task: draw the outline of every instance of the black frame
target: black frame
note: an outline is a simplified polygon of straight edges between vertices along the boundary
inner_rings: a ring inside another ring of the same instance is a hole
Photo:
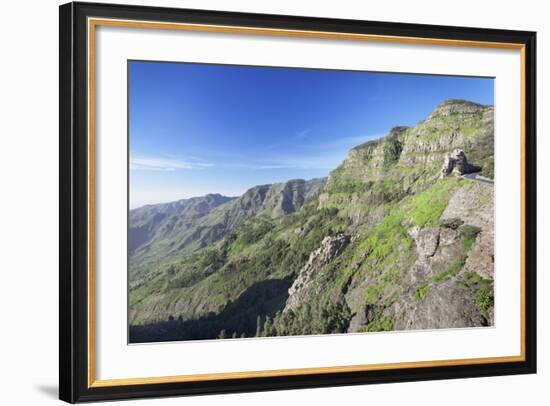
[[[59,163],[60,199],[59,211],[60,223],[59,336],[59,399],[72,403],[76,402],[150,397],[259,391],[411,381],[536,373],[536,36],[534,32],[334,19],[136,6],[86,3],[68,3],[60,7],[60,89],[59,121],[60,125],[60,159]],[[87,181],[87,34],[86,21],[88,17],[96,17],[173,22],[354,33],[487,42],[513,43],[525,46],[525,259],[525,361],[455,366],[423,367],[382,371],[324,373],[308,375],[171,383],[88,388],[87,317],[88,290],[87,281],[87,210],[88,204]]]

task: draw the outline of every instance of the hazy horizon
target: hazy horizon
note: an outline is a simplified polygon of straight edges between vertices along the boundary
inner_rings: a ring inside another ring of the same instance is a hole
[[[222,193],[216,192],[211,192],[205,193],[201,195],[195,195],[187,197],[183,197],[178,199],[173,200],[161,201],[153,203],[146,203],[135,207],[129,206],[130,210],[139,209],[139,208],[152,205],[173,203],[182,200],[204,197],[208,195],[220,195],[228,198],[235,199],[241,197],[245,193],[252,188],[259,186],[263,186],[289,182],[295,180],[302,180],[307,182],[319,179],[324,179],[327,177],[318,177],[316,178],[310,178],[306,179],[298,178],[294,178],[281,181],[277,181],[272,183],[267,184],[263,184],[253,185],[246,189],[241,194],[235,195],[226,195]]]

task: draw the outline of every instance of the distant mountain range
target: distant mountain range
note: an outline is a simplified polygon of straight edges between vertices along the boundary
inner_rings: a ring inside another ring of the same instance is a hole
[[[133,266],[130,267],[132,276],[141,269],[169,256],[193,252],[221,239],[230,231],[245,220],[254,216],[265,215],[272,217],[281,216],[295,212],[308,200],[317,195],[327,180],[323,178],[306,181],[298,179],[282,183],[256,186],[248,190],[240,197],[228,197],[217,194],[210,194],[165,204],[149,205],[130,211],[129,222],[129,250]]]
[[[414,127],[395,127],[385,137],[354,147],[340,166],[332,171],[327,179],[297,180],[253,187],[237,198],[211,194],[170,203],[144,206],[129,212],[129,272],[130,342],[370,331],[483,326],[493,324],[493,186],[489,181],[477,182],[475,176],[462,177],[466,172],[478,171],[486,178],[493,178],[494,146],[493,107],[460,100],[448,100],[437,106],[427,118]]]

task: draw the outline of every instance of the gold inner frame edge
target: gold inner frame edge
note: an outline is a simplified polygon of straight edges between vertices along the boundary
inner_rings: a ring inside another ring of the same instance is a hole
[[[333,374],[349,372],[360,372],[412,368],[489,364],[526,361],[525,288],[525,146],[526,128],[525,105],[526,58],[525,45],[514,43],[461,40],[350,33],[283,29],[219,25],[176,23],[100,18],[87,18],[87,35],[88,127],[88,268],[87,273],[88,313],[88,388],[95,388],[134,385],[208,381],[227,379],[261,378],[321,374]],[[512,356],[405,362],[322,367],[215,373],[99,380],[95,380],[95,317],[94,313],[95,301],[94,254],[95,228],[95,198],[95,30],[96,26],[102,26],[226,33],[308,38],[349,40],[444,46],[472,47],[520,50],[520,128],[521,146],[520,150],[521,190],[521,232],[520,303],[520,354]]]

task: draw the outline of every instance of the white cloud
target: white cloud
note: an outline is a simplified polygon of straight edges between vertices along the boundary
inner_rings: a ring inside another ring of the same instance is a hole
[[[198,163],[193,163],[192,166],[195,167],[203,168],[207,168],[215,166],[213,163],[206,163],[200,162]]]
[[[158,171],[174,171],[180,169],[198,169],[212,167],[214,164],[203,162],[191,162],[180,160],[154,157],[134,156],[130,158],[130,169],[133,170]]]
[[[311,132],[311,128],[308,128],[303,130],[299,132],[298,132],[297,136],[300,138],[304,138],[305,137]]]
[[[386,134],[374,134],[372,135],[366,135],[336,138],[332,140],[314,144],[302,144],[296,146],[303,152],[299,154],[295,153],[282,156],[274,156],[261,160],[254,160],[242,166],[252,169],[260,170],[283,169],[299,169],[306,170],[310,169],[325,170],[331,170],[336,168],[345,158],[347,154],[352,148],[371,140],[383,137]]]
[[[317,143],[313,143],[303,144],[299,145],[304,148],[309,148],[313,150],[325,150],[344,149],[348,150],[352,148],[362,144],[368,141],[378,139],[383,137],[387,134],[372,134],[370,135],[365,135],[344,137],[334,138],[335,139]]]
[[[140,185],[133,185],[130,189],[129,209],[134,209],[149,204],[155,204],[173,202],[182,199],[187,199],[192,197],[203,196],[210,193],[219,193],[225,196],[239,196],[251,186],[247,185],[206,185],[202,187],[196,187],[182,183],[175,185],[154,184]]]
[[[273,157],[262,160],[254,160],[247,162],[243,162],[225,165],[228,167],[241,168],[255,170],[266,170],[289,169],[299,169],[303,170],[314,169],[333,169],[340,163],[344,156],[340,154],[333,155],[285,156]]]
[[[339,137],[321,142],[299,143],[294,146],[295,151],[285,155],[272,155],[265,153],[263,159],[256,159],[239,154],[234,156],[225,156],[221,161],[216,158],[216,164],[204,161],[198,157],[188,157],[184,160],[169,157],[141,156],[131,156],[130,161],[130,169],[136,171],[163,171],[167,172],[179,170],[198,170],[210,168],[216,166],[220,168],[240,168],[263,171],[270,170],[296,169],[301,170],[332,170],[340,164],[351,148],[370,140],[382,137],[384,134],[367,135],[344,137]],[[305,141],[309,139],[307,135],[312,130],[308,128],[301,131],[296,135]]]

